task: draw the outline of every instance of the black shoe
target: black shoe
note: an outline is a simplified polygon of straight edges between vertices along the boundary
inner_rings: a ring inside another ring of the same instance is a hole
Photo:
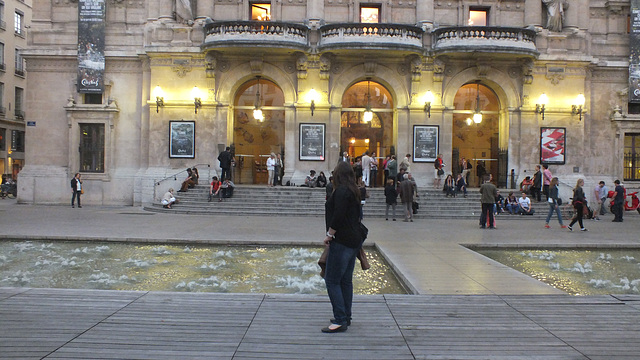
[[[393,220],[392,218],[392,221],[396,221],[395,217]]]
[[[74,204],[73,206],[72,204],[72,208],[75,208]]]
[[[320,330],[324,333],[332,333],[345,332],[348,328],[348,326],[347,325],[343,325],[335,329],[331,329],[328,327],[323,328]]]
[[[78,208],[82,208],[82,206],[80,205],[78,205]]]
[[[386,221],[388,221],[388,218],[385,218]]]

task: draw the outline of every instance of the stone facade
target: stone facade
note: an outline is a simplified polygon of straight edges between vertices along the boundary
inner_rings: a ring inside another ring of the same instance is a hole
[[[629,37],[627,24],[629,1],[573,1],[566,10],[562,32],[545,29],[547,13],[542,1],[446,1],[432,0],[371,2],[332,0],[260,1],[271,11],[268,23],[251,20],[253,1],[191,0],[191,12],[179,8],[185,1],[129,1],[107,0],[105,89],[102,105],[86,104],[76,90],[78,1],[35,1],[26,57],[28,74],[27,109],[38,126],[27,128],[26,166],[20,174],[19,201],[23,203],[62,203],[68,200],[68,181],[78,169],[79,124],[93,123],[104,124],[104,172],[85,174],[85,204],[141,205],[156,200],[170,187],[177,187],[185,175],[184,168],[198,165],[203,179],[219,173],[217,155],[223,147],[241,142],[241,137],[254,139],[236,118],[243,107],[237,101],[248,83],[258,78],[281,89],[281,102],[272,110],[282,112],[283,135],[270,147],[284,153],[285,180],[300,184],[310,169],[329,172],[338,160],[340,152],[349,147],[344,136],[345,93],[358,82],[373,82],[387,90],[392,98],[390,144],[369,150],[414,155],[413,130],[415,125],[438,126],[438,152],[442,153],[449,171],[457,172],[457,158],[484,159],[500,185],[509,186],[511,169],[519,181],[531,173],[540,158],[540,128],[557,127],[566,130],[565,163],[550,168],[566,184],[574,184],[577,177],[586,177],[588,185],[601,179],[623,178],[624,137],[631,133],[640,133],[640,116],[627,114]],[[494,93],[493,110],[481,109],[486,117],[495,119],[489,134],[480,125],[468,127],[458,120],[473,112],[475,103],[462,108],[458,100],[464,86],[473,83]],[[195,121],[195,158],[169,158],[169,121]],[[325,124],[323,161],[300,161],[300,127],[302,123]],[[420,186],[431,186],[434,175],[433,162],[414,162],[410,168]],[[377,7],[379,24],[359,24],[362,7]],[[468,26],[470,11],[485,13],[486,27]],[[582,114],[572,113],[572,106],[580,93],[586,98]],[[550,98],[543,115],[535,110],[540,95],[544,93]],[[201,90],[201,108],[196,108],[190,92],[195,85]],[[153,90],[158,85],[163,89],[163,104],[157,105]],[[423,98],[430,90],[434,96],[428,116]],[[488,147],[485,151],[475,145],[483,135]],[[315,92],[313,115],[308,94],[312,88]],[[250,168],[258,157],[247,157]],[[250,182],[263,182],[255,173]]]

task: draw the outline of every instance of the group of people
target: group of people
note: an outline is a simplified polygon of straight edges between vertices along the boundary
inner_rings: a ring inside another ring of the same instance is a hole
[[[17,186],[11,175],[5,174],[2,175],[2,180],[0,186],[0,199],[4,199],[8,196],[10,196],[10,195],[15,197],[17,194]]]

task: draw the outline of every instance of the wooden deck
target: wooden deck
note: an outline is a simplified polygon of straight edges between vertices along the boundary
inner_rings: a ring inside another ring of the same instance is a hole
[[[358,359],[488,359],[493,360],[538,359],[553,360],[592,359],[640,359],[640,296],[605,296],[573,297],[566,295],[500,296],[490,295],[447,296],[443,295],[394,295],[356,296],[353,324],[345,334],[322,334],[320,330],[332,315],[327,296],[296,295],[129,292],[82,290],[0,288],[0,359]]]

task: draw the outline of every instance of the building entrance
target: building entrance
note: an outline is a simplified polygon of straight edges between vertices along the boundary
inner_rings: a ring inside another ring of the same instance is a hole
[[[393,144],[393,100],[389,91],[379,83],[369,80],[354,83],[344,94],[342,100],[341,127],[341,153],[347,152],[353,163],[368,150],[370,155],[375,153],[376,157],[375,163],[379,171],[375,175],[375,181],[370,181],[370,186],[381,186],[383,177],[382,161],[386,155],[396,153]]]
[[[284,94],[280,87],[267,79],[257,78],[249,81],[240,87],[234,101],[233,149],[236,165],[233,171],[233,179],[236,184],[267,184],[267,178],[266,161],[271,153],[281,154],[284,164],[284,141],[285,123]]]
[[[461,171],[460,164],[464,157],[472,166],[468,173],[468,182],[470,186],[479,186],[482,174],[491,174],[497,185],[498,181],[499,162],[501,157],[499,153],[499,131],[500,105],[497,95],[488,87],[483,85],[479,82],[472,82],[462,86],[455,95],[452,132],[453,163],[458,165],[451,167],[454,175]]]

